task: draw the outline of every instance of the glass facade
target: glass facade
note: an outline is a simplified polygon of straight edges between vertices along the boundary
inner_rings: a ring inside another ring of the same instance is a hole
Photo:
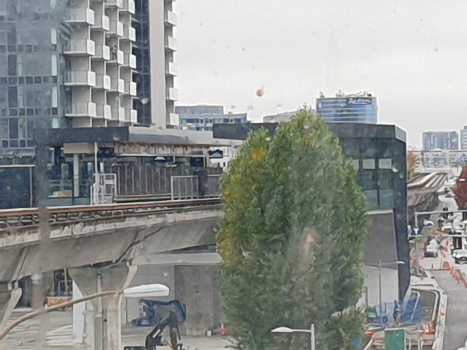
[[[373,124],[377,123],[377,102],[376,97],[352,97],[349,96],[343,97],[316,98],[316,106],[317,114],[321,116],[326,122],[341,122],[364,123]]]
[[[37,0],[3,0],[0,10],[0,155],[15,153],[33,153],[35,145],[34,133],[50,127],[54,118],[56,125],[60,114],[59,108],[60,92],[59,62],[58,55],[60,51],[60,41],[58,37],[59,25],[62,21],[66,7],[65,1]],[[46,123],[38,123],[39,118]]]
[[[137,84],[137,99],[134,99],[134,107],[138,113],[138,124],[147,126],[151,126],[151,111],[150,88],[150,62],[149,39],[149,17],[148,0],[135,0],[135,13],[133,25],[136,31],[136,42],[133,48],[133,53],[136,57],[138,70],[133,73],[133,79]]]
[[[423,132],[423,146],[425,151],[437,149],[446,150],[459,150],[459,136],[457,132],[453,131],[451,132]]]

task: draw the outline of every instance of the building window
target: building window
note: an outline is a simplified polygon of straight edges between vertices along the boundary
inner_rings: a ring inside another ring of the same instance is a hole
[[[379,169],[392,169],[392,159],[390,158],[386,158],[384,159],[379,159],[378,164]]]
[[[373,170],[376,169],[375,163],[375,159],[363,159],[362,164],[363,169]]]
[[[373,209],[377,209],[378,207],[378,191],[376,190],[367,190],[363,191],[365,196],[366,196],[368,203],[368,207],[370,210]]]
[[[393,190],[391,189],[384,189],[386,190],[381,190],[379,191],[380,199],[380,208],[383,209],[389,209],[394,207],[394,199]]]

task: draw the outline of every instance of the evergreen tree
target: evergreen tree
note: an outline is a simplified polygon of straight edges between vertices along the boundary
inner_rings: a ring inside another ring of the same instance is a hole
[[[220,290],[225,302],[225,312],[239,349],[258,350],[275,348],[286,349],[309,349],[309,338],[303,335],[273,336],[270,331],[279,326],[303,328],[315,323],[318,349],[351,349],[351,341],[362,333],[364,316],[354,308],[363,288],[362,251],[368,227],[365,198],[356,182],[356,171],[343,155],[338,140],[334,138],[321,118],[303,110],[298,112],[290,122],[280,124],[273,137],[264,129],[250,133],[237,158],[232,161],[230,172],[224,175],[221,183],[224,214],[217,233],[218,250],[224,261],[220,269]]]

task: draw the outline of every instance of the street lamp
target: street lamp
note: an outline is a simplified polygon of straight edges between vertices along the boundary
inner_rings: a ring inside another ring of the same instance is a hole
[[[287,327],[280,327],[276,328],[271,331],[273,333],[309,333],[311,338],[311,350],[315,350],[315,328],[314,324],[312,324],[310,330],[304,329],[291,329]]]
[[[122,296],[130,298],[153,297],[163,297],[169,295],[169,289],[167,286],[160,284],[151,284],[147,285],[140,285],[135,287],[127,288],[122,290],[106,291],[93,294],[80,298],[35,311],[25,315],[17,319],[0,333],[0,341],[4,339],[7,334],[18,325],[28,320],[41,315],[47,313],[71,306],[73,305],[100,297],[113,295],[118,297]],[[119,310],[118,314],[120,314],[121,303],[119,301],[118,306]],[[121,321],[119,317],[118,321],[120,326]]]
[[[381,270],[383,266],[398,265],[402,265],[406,263],[403,261],[387,262],[383,262],[379,259],[378,267],[379,279],[379,283],[378,287],[379,291],[379,311],[380,323],[382,326],[382,272]]]

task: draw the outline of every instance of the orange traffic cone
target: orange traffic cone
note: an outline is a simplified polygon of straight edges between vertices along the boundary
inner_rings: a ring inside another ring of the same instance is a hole
[[[431,268],[431,269],[435,269],[435,267],[434,263],[432,263]]]
[[[221,336],[225,336],[226,334],[226,330],[223,323],[222,322],[220,330],[220,334]]]
[[[446,270],[450,270],[451,268],[449,261],[445,260],[446,261],[443,261],[441,269]]]

